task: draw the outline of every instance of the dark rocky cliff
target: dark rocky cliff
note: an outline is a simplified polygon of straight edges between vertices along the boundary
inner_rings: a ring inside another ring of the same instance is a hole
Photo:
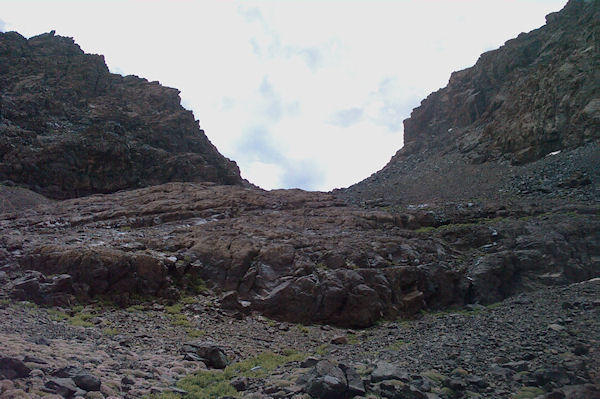
[[[122,76],[110,73],[102,56],[86,54],[69,38],[46,34],[27,39],[14,32],[0,33],[0,181],[8,180],[54,198],[74,197],[95,193],[105,193],[175,181],[208,181],[223,184],[243,184],[237,165],[220,154],[201,130],[191,111],[185,110],[180,104],[179,91],[135,76]]]
[[[498,191],[511,191],[515,178],[523,180],[522,174],[537,173],[515,167],[540,160],[557,151],[566,152],[583,146],[590,147],[600,139],[600,22],[600,1],[572,0],[559,12],[548,15],[546,25],[529,33],[522,33],[498,49],[484,53],[473,67],[452,74],[446,87],[429,95],[404,123],[405,144],[382,171],[351,188],[349,193],[364,200],[370,197],[386,197],[393,200],[405,199],[430,201],[435,198],[471,197],[497,195]],[[558,176],[555,186],[568,185],[574,174],[594,175],[598,172],[588,167],[598,160],[598,147],[586,152],[588,159],[575,166],[568,175]],[[583,176],[583,180],[590,180],[595,176]]]

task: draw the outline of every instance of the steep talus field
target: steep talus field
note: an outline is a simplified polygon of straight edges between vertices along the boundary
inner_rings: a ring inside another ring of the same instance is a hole
[[[473,67],[452,74],[446,87],[428,96],[405,122],[404,146],[383,169],[345,192],[347,198],[363,201],[379,197],[394,202],[429,201],[522,195],[533,173],[540,181],[546,179],[545,190],[554,192],[586,185],[587,196],[578,199],[598,199],[600,118],[600,4],[596,1],[570,1],[561,12],[548,15],[545,26],[508,41],[500,48],[483,54]],[[541,173],[528,167],[531,162],[546,158],[560,157],[568,166]],[[579,178],[584,184],[572,183]]]
[[[134,76],[122,76],[109,73],[102,56],[86,54],[69,38],[45,34],[27,39],[14,32],[0,33],[0,181],[10,181],[51,197],[64,198],[142,187],[173,181],[210,181],[222,184],[243,184],[236,164],[222,156],[206,137],[191,112],[181,107],[178,90],[161,86],[158,82],[149,82]]]

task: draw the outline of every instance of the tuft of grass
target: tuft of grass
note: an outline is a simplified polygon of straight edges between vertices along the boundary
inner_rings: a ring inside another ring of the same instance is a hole
[[[176,315],[172,315],[171,325],[175,326],[190,327],[192,326],[189,320],[185,314],[174,314]]]
[[[355,345],[359,343],[359,339],[357,335],[353,333],[351,333],[346,336],[348,344]]]
[[[440,373],[436,371],[430,371],[423,373],[423,377],[424,376],[438,385],[443,383],[447,378],[447,377]]]
[[[165,311],[170,314],[180,314],[183,308],[183,304],[181,303],[175,303],[174,305],[168,306],[165,307]]]
[[[306,335],[309,333],[309,329],[305,326],[301,324],[298,324],[297,327],[298,330],[302,333]]]
[[[119,334],[119,332],[117,328],[104,328],[102,331],[104,335],[109,336],[115,336]]]
[[[48,315],[50,319],[56,321],[60,321],[68,319],[69,317],[66,312],[55,309],[48,309]]]
[[[144,310],[144,306],[140,304],[136,304],[138,305],[132,305],[126,308],[126,311],[132,313],[142,311]]]
[[[397,351],[407,344],[407,342],[400,340],[398,340],[388,346],[387,349],[390,350]]]
[[[198,298],[197,298],[193,296],[184,296],[178,301],[181,303],[186,305],[198,303]]]
[[[89,321],[90,319],[94,317],[92,314],[88,313],[79,313],[68,319],[69,324],[75,326],[88,327],[92,327],[94,324]]]
[[[192,338],[198,338],[203,336],[207,333],[203,330],[202,330],[190,328],[191,329],[186,330],[188,336]]]
[[[544,390],[540,388],[536,387],[524,386],[513,397],[513,399],[531,399],[544,394]]]
[[[315,353],[320,356],[323,356],[329,353],[329,349],[330,345],[328,344],[324,344],[320,345],[316,348]]]

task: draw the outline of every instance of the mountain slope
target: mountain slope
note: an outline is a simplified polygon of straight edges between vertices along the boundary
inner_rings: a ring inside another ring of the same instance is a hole
[[[55,36],[53,32],[26,39],[16,32],[0,33],[0,181],[8,180],[53,198],[65,198],[97,193],[105,193],[175,181],[209,181],[221,184],[244,184],[236,164],[221,155],[201,130],[191,111],[185,110],[180,104],[179,91],[135,76],[122,76],[109,73],[102,56],[85,54],[70,38]]]
[[[578,174],[583,174],[582,180],[598,181],[598,149],[596,145],[600,136],[600,1],[571,0],[560,12],[547,15],[547,25],[508,41],[499,49],[484,53],[473,67],[452,74],[447,86],[427,97],[405,122],[405,144],[383,170],[347,190],[348,197],[366,200],[370,197],[380,197],[393,201],[409,201],[497,196],[501,193],[514,191],[514,185],[541,171],[518,167],[541,159],[557,151],[567,152],[585,146],[582,154],[574,153],[575,162],[568,161],[572,168],[555,179],[552,191],[566,185]]]

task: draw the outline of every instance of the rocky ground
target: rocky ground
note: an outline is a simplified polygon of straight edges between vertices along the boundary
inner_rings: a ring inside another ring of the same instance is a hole
[[[69,397],[103,398],[114,397],[136,398],[155,394],[161,398],[190,393],[190,397],[216,397],[224,395],[260,398],[309,398],[307,391],[315,397],[344,397],[350,395],[396,398],[600,398],[600,280],[595,279],[562,287],[552,287],[517,296],[487,307],[475,305],[461,310],[421,314],[413,320],[387,321],[365,330],[351,330],[319,325],[303,325],[274,321],[254,313],[242,318],[229,315],[218,307],[209,292],[182,300],[173,305],[157,302],[119,309],[102,302],[71,308],[43,308],[29,302],[2,301],[0,307],[2,351],[0,373],[9,378],[0,382],[1,398],[51,398],[56,393]],[[207,371],[207,366],[224,367],[193,355],[203,343],[219,347],[230,365],[224,370]],[[197,342],[197,347],[185,344],[190,341]]]

